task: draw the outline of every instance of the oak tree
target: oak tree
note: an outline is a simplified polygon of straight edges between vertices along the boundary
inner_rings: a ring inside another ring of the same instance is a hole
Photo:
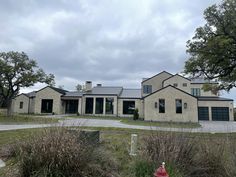
[[[185,66],[185,70],[184,72],[193,76],[196,77],[200,75],[208,79],[216,79],[220,82],[218,89],[228,91],[236,86],[236,0],[224,0],[221,4],[217,5],[213,5],[207,8],[204,12],[204,17],[206,21],[205,25],[196,29],[194,37],[191,40],[187,41],[187,52],[191,57],[186,61]]]
[[[48,75],[40,68],[38,66],[35,60],[29,58],[26,53],[22,52],[17,52],[12,51],[8,52],[1,52],[0,55],[0,106],[5,105],[8,109],[8,116],[10,113],[10,109],[12,101],[12,100],[19,92],[21,88],[33,86],[36,82],[45,83],[51,85],[55,84],[54,83],[54,75],[52,74],[48,74]]]

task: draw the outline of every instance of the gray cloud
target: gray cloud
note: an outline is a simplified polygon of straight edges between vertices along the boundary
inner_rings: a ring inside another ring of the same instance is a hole
[[[78,82],[81,83],[87,80],[92,80],[96,83],[102,83],[105,85],[123,85],[127,87],[139,87],[142,78],[151,76],[163,70],[174,73],[182,71],[184,66],[184,62],[187,58],[185,51],[186,41],[192,37],[196,28],[204,23],[203,14],[204,9],[212,4],[220,2],[220,0],[200,0],[202,1],[172,0],[159,1],[153,0],[102,0],[98,1],[92,0],[42,0],[38,1],[34,0],[29,1],[25,0],[18,1],[14,0],[2,0],[0,3],[0,25],[1,29],[0,34],[0,47],[1,51],[7,51],[11,50],[24,51],[32,58],[37,60],[39,66],[43,68],[46,72],[55,74],[57,85],[63,85],[68,89],[73,89]],[[35,89],[41,86],[42,85],[36,85]]]

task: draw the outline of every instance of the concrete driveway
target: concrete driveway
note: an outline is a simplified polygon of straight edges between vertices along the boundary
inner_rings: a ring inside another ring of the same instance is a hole
[[[122,123],[118,120],[114,120],[94,119],[90,119],[82,118],[78,119],[68,118],[69,119],[59,121],[59,123],[49,124],[42,124],[14,125],[0,125],[0,131],[9,130],[23,129],[30,128],[37,128],[55,126],[79,126],[100,127],[106,127],[123,128],[134,129],[147,130],[168,131],[189,132],[195,132],[222,133],[227,133],[236,132],[236,122],[219,122],[201,121],[200,123],[202,127],[198,128],[190,128],[192,129],[186,128],[176,128],[156,127],[152,126],[152,127],[147,126],[129,125]]]

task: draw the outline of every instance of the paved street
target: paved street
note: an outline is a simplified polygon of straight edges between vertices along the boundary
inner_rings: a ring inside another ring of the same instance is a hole
[[[68,118],[67,120],[62,120],[58,122],[60,123],[54,124],[41,124],[13,125],[0,125],[0,131],[9,130],[23,129],[30,128],[36,128],[54,126],[81,126],[100,127],[104,127],[125,128],[132,129],[151,130],[168,131],[189,132],[200,132],[219,133],[223,133],[236,132],[236,122],[216,122],[202,121],[199,123],[203,126],[202,127],[189,129],[190,128],[176,128],[156,127],[143,126],[133,125],[129,125],[122,123],[118,120],[114,120],[94,119],[85,119],[87,118],[81,119],[83,118],[79,119]]]

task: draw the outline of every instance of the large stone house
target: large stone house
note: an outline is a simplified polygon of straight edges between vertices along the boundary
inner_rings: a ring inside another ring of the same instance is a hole
[[[13,101],[13,111],[16,113],[53,114],[71,114],[78,113],[82,115],[92,115],[115,116],[119,117],[132,116],[135,109],[139,109],[139,114],[144,120],[155,121],[195,122],[200,120],[219,121],[233,121],[233,100],[220,97],[210,91],[203,91],[203,84],[217,84],[216,82],[208,81],[201,79],[189,79],[177,74],[173,75],[165,71],[164,71],[150,78],[143,79],[140,89],[128,89],[121,87],[109,87],[98,84],[94,87],[92,87],[92,81],[86,81],[85,90],[80,92],[76,91],[72,92],[48,86],[37,91],[26,94],[19,94]]]

